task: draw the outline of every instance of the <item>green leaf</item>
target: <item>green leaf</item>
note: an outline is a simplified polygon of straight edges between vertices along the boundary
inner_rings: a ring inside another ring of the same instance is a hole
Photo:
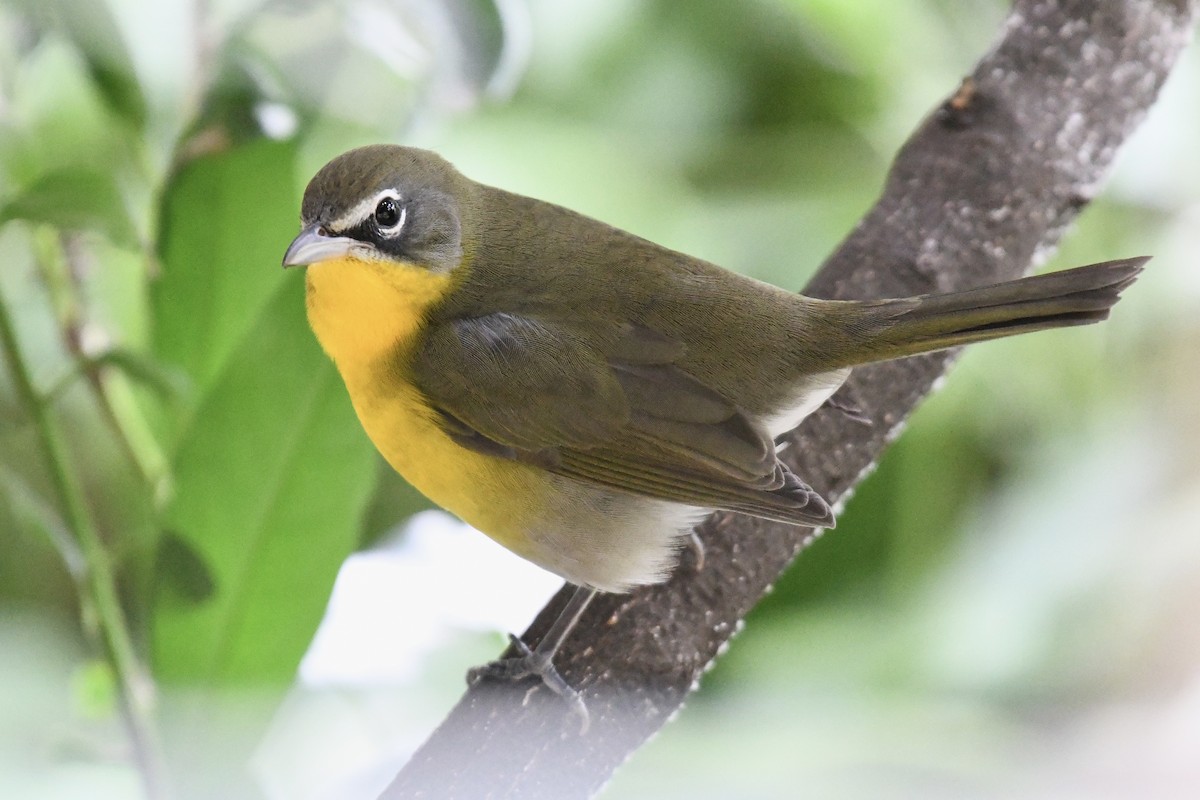
[[[202,555],[187,542],[171,531],[164,531],[156,553],[155,566],[156,593],[173,594],[186,603],[199,604],[211,598],[215,590],[214,580]],[[160,598],[160,602],[170,602],[165,598]]]
[[[84,576],[87,571],[87,562],[74,536],[56,509],[33,487],[21,476],[0,463],[0,498],[18,524],[36,530],[54,547],[68,572],[74,576]]]
[[[141,88],[134,76],[124,65],[115,65],[108,61],[89,57],[89,69],[100,93],[115,112],[126,117],[139,128],[145,124],[147,112],[145,100],[141,92]]]
[[[165,201],[161,256],[164,276],[152,287],[156,352],[164,361],[183,367],[202,392],[221,370],[237,344],[241,341],[285,276],[280,266],[283,253],[298,229],[299,197],[294,174],[295,145],[261,140],[244,147],[202,158],[187,165],[171,184]]]
[[[105,351],[91,358],[90,363],[97,366],[112,366],[134,381],[150,390],[162,400],[173,401],[188,394],[190,386],[186,375],[139,352],[127,348],[117,347]]]
[[[59,0],[20,3],[40,27],[62,31],[82,51],[93,79],[106,102],[112,109],[140,127],[146,120],[146,102],[134,71],[133,62],[109,3],[101,2],[63,2]]]
[[[131,132],[114,117],[94,81],[84,56],[59,34],[49,33],[40,38],[20,59],[11,74],[5,76],[7,96],[4,112],[4,135],[0,137],[0,166],[5,178],[0,194],[7,199],[16,187],[30,186],[47,173],[74,167],[102,173],[124,173],[130,165]]]
[[[168,681],[221,686],[290,682],[321,617],[340,564],[356,545],[364,511],[374,486],[375,462],[372,447],[357,422],[338,374],[319,349],[304,320],[303,276],[293,273],[240,344],[196,414],[195,422],[179,448],[176,461],[176,495],[167,515],[167,525],[204,564],[213,589],[200,603],[174,592],[156,598],[153,651],[157,675]]]
[[[104,234],[112,243],[131,249],[137,247],[137,233],[126,209],[126,205],[112,174],[73,166],[46,173],[0,209],[0,223],[17,219],[50,224],[62,230],[90,230]]]

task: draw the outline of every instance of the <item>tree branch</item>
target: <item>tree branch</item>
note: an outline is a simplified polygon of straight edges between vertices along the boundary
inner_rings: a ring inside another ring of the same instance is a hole
[[[1018,276],[1049,252],[1066,226],[1093,197],[1120,145],[1140,122],[1190,36],[1198,0],[1017,0],[997,43],[953,96],[931,114],[899,152],[879,201],[816,275],[805,293],[836,298],[894,297],[980,285]],[[670,582],[624,595],[598,596],[556,658],[564,678],[583,691],[592,716],[591,729],[582,737],[567,705],[543,689],[481,682],[470,690],[384,792],[383,798],[587,798],[598,792],[615,770],[672,716],[752,608],[814,535],[814,531],[718,512],[701,525],[707,563],[698,573],[687,558]],[[784,460],[830,500],[844,501],[954,357],[944,353],[855,369],[848,390],[875,424],[863,427],[836,413],[817,412],[790,436]],[[567,599],[566,589],[546,605],[524,637],[536,643]]]

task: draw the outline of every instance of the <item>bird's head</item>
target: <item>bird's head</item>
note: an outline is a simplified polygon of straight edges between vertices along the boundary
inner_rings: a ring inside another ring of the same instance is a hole
[[[464,253],[464,218],[470,204],[473,185],[442,158],[426,150],[392,145],[373,145],[352,150],[333,159],[316,174],[305,190],[301,215],[302,231],[289,246],[283,260],[283,267],[315,264],[323,261],[348,259],[372,262],[394,262],[447,275],[462,262]]]

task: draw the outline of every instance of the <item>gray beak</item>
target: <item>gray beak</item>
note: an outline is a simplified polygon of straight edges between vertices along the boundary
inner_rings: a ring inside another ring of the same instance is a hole
[[[319,225],[312,225],[304,228],[292,242],[284,255],[282,264],[284,268],[312,264],[326,260],[344,257],[359,243],[355,240],[347,237],[332,236],[325,233]]]

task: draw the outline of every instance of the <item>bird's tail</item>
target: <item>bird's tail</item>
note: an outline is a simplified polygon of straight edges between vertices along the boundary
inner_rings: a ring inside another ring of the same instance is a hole
[[[1149,257],[1138,257],[1101,263],[957,292],[866,303],[847,303],[841,323],[851,331],[850,343],[844,352],[833,355],[832,368],[881,361],[1039,330],[1094,323],[1106,319],[1121,292],[1135,280]]]

